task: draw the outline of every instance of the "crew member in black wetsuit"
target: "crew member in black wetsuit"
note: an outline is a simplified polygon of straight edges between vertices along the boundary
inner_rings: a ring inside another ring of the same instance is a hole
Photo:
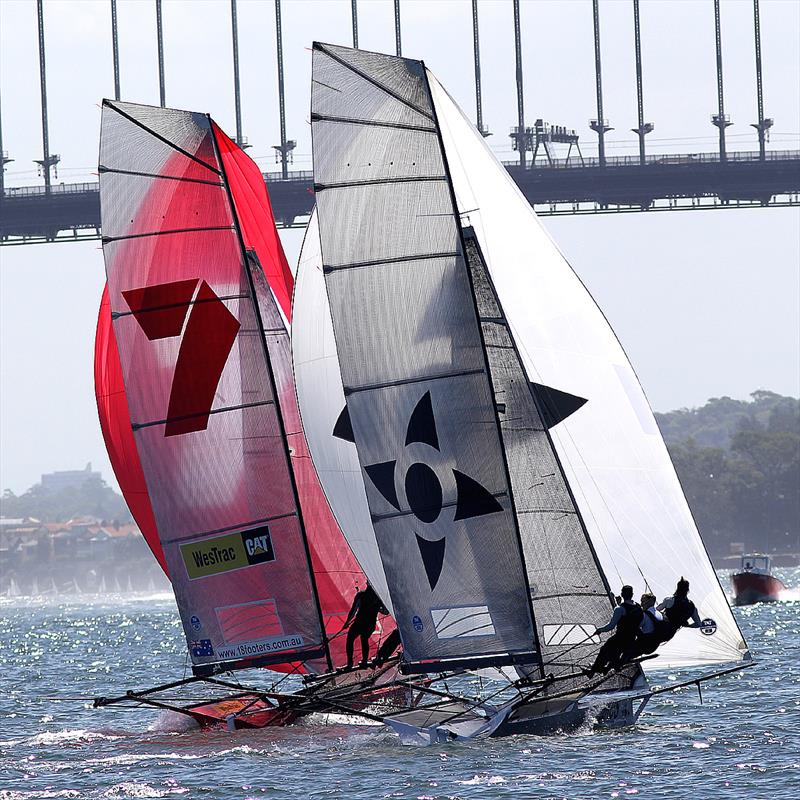
[[[389,613],[371,586],[368,583],[366,588],[356,594],[342,630],[350,626],[346,641],[347,669],[353,669],[353,653],[355,640],[360,637],[361,643],[362,658],[359,667],[367,666],[369,655],[369,640],[376,628],[378,615]]]
[[[589,677],[601,673],[605,674],[610,668],[618,668],[622,662],[623,653],[632,646],[636,638],[643,615],[641,607],[633,601],[633,587],[626,585],[621,588],[622,602],[615,608],[611,619],[607,625],[596,629],[597,634],[609,631],[616,628],[615,632],[600,649],[593,665],[585,674]]]
[[[666,641],[672,638],[681,627],[700,628],[702,624],[699,613],[693,602],[688,599],[689,581],[681,577],[677,584],[674,595],[666,598],[657,606],[657,610],[662,612],[672,629],[671,634]]]

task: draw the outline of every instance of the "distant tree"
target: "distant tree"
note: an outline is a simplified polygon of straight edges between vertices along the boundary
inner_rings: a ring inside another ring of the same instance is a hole
[[[739,401],[726,396],[711,399],[702,407],[690,409],[685,408],[671,412],[654,414],[667,445],[686,441],[692,437],[700,447],[720,447],[727,450],[730,446],[733,437],[742,427],[755,423],[768,426],[772,413],[776,414],[776,424],[783,426],[789,423],[793,415],[800,415],[800,400],[759,389],[751,394],[752,401]]]
[[[691,508],[708,548],[715,554],[727,553],[731,541],[744,541],[747,548],[774,551],[796,549],[800,540],[800,400],[763,390],[753,392],[751,402],[737,401],[727,397],[713,398],[703,407],[656,415]]]
[[[0,515],[13,518],[33,517],[44,522],[63,522],[81,516],[89,516],[104,520],[116,520],[120,522],[131,522],[132,518],[123,498],[112,489],[101,478],[89,478],[79,487],[71,487],[55,492],[43,488],[41,484],[37,484],[28,489],[24,494],[17,496],[9,490],[5,490],[0,501]]]

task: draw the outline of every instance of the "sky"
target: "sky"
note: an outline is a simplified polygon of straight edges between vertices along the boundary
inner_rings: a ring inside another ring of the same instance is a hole
[[[700,406],[710,397],[726,395],[745,400],[757,388],[800,396],[800,210],[770,208],[544,218],[544,223],[605,312],[630,357],[655,410]],[[93,335],[105,271],[98,241],[0,248],[0,488],[21,492],[50,470],[81,468],[89,461],[114,485],[97,420],[92,381]],[[655,124],[647,152],[713,152],[718,134],[709,121],[717,106],[712,0],[641,0],[645,119]],[[44,0],[51,152],[61,154],[58,182],[95,181],[101,97],[113,95],[109,0]],[[538,118],[578,130],[584,155],[596,152],[596,137],[587,126],[595,111],[591,0],[523,0],[521,4],[526,121]],[[167,106],[210,112],[228,133],[235,132],[229,0],[163,0]],[[32,160],[42,156],[35,0],[0,0],[0,83],[3,147],[14,160],[6,169],[6,186],[42,184]],[[423,59],[471,117],[475,107],[470,0],[401,0],[403,55]],[[297,140],[294,168],[311,168],[309,115],[310,43],[315,40],[351,45],[350,0],[282,0],[288,138]],[[274,5],[270,0],[238,0],[243,132],[254,146],[248,151],[265,171],[276,167],[271,146],[279,141]],[[769,149],[800,149],[800,1],[761,0],[762,51],[766,116],[775,118]],[[607,136],[607,155],[637,154],[635,77],[631,0],[600,0],[605,115],[616,129]],[[489,143],[501,159],[513,158],[507,131],[517,122],[512,5],[510,0],[479,0],[484,120],[493,134]],[[757,150],[753,21],[751,0],[722,0],[726,109],[735,123],[729,130],[728,150]],[[154,0],[118,0],[122,99],[158,104]],[[394,53],[393,0],[359,0],[359,44],[366,49]],[[290,262],[297,258],[303,231],[281,232]]]

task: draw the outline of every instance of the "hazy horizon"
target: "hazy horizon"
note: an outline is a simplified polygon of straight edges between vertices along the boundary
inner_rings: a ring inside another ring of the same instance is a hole
[[[89,465],[92,471],[100,473],[104,481],[115,490],[119,492],[119,487],[110,464],[106,463],[102,465],[96,464],[89,459],[76,458],[74,465],[69,465],[43,469],[42,474],[46,474],[58,471],[82,471]],[[734,400],[747,401],[755,391],[774,391],[766,387],[759,387],[751,392],[739,397],[727,394],[721,394],[714,397],[709,397],[706,401],[728,397]],[[0,493],[10,490],[18,496],[42,481],[41,477],[23,488],[18,488],[4,485],[0,486]],[[702,406],[705,402],[692,406],[683,406],[679,408],[666,410],[660,409],[653,409],[657,413],[665,413],[687,409],[692,409]],[[800,395],[788,395],[796,399],[800,399]]]

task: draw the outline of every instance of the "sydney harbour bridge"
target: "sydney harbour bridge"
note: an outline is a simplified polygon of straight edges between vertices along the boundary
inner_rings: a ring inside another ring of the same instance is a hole
[[[509,134],[515,156],[505,167],[538,213],[546,215],[727,208],[800,206],[800,151],[766,148],[773,120],[765,116],[759,0],[752,0],[752,53],[757,86],[753,102],[758,150],[741,151],[728,148],[725,131],[732,123],[726,111],[723,63],[723,23],[719,0],[706,0],[714,22],[709,31],[709,47],[715,50],[717,103],[709,122],[719,131],[716,152],[648,154],[647,139],[655,124],[646,121],[640,25],[640,0],[630,0],[633,25],[630,45],[634,53],[637,118],[638,155],[606,156],[607,134],[612,130],[603,109],[601,18],[604,2],[592,0],[596,105],[589,126],[596,139],[597,157],[583,157],[577,131],[526,116],[523,87],[525,73],[522,55],[523,30],[519,0],[507,0],[513,7],[513,33],[518,121]],[[46,12],[43,0],[36,0],[38,16],[38,53],[41,114],[41,186],[6,187],[5,166],[14,160],[3,148],[0,116],[0,244],[10,245],[91,239],[101,236],[98,183],[56,183],[53,179],[60,157],[50,149],[48,122]],[[275,5],[276,45],[275,60],[280,119],[280,142],[274,146],[280,170],[264,173],[279,226],[303,225],[314,203],[312,171],[290,169],[295,142],[287,138],[282,21],[282,0],[268,0]],[[487,56],[481,54],[480,3],[471,0],[474,73],[474,121],[478,129],[487,134],[483,119],[481,71]],[[230,0],[229,31],[232,38],[233,79],[237,142],[246,145],[242,132],[237,0]],[[156,19],[160,104],[165,105],[165,41],[161,0],[140,0],[152,6]],[[111,12],[110,30],[115,97],[120,100],[120,69],[117,0],[108,0]],[[393,0],[395,52],[402,55],[403,25],[403,0]],[[352,45],[358,47],[359,0],[334,0],[345,7],[352,22]],[[470,3],[464,3],[464,13],[469,13]]]

